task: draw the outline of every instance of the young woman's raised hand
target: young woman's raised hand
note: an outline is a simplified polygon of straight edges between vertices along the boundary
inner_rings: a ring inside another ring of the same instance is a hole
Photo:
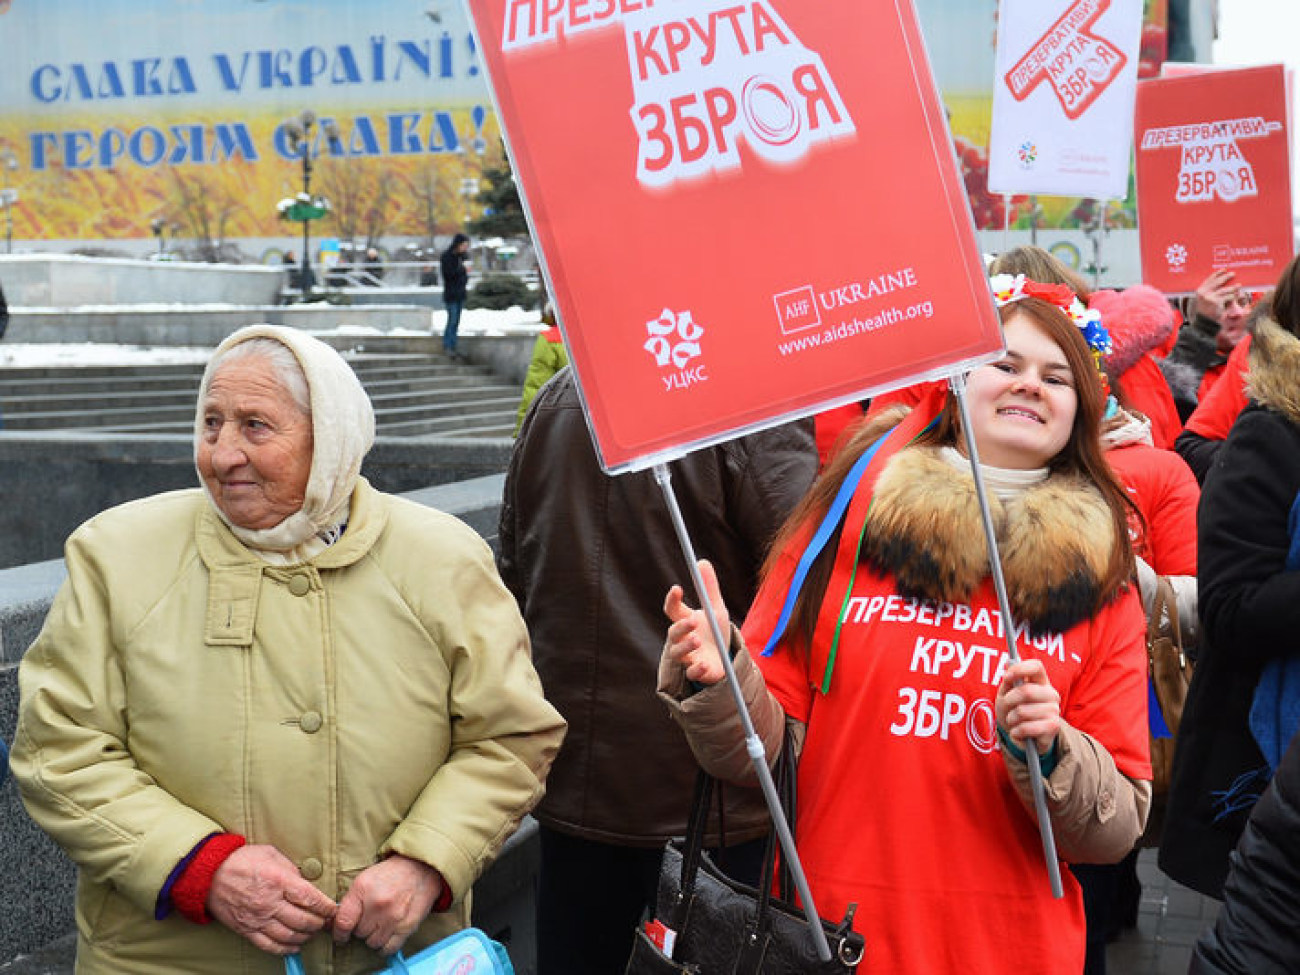
[[[668,592],[664,606],[665,612],[671,623],[668,629],[666,651],[670,658],[684,667],[687,679],[700,684],[710,685],[722,680],[725,675],[719,649],[713,638],[705,612],[701,609],[692,609],[686,604],[681,586],[675,584]],[[708,560],[699,560],[698,564],[708,599],[713,608],[724,637],[730,634],[729,614],[721,596],[715,571]]]

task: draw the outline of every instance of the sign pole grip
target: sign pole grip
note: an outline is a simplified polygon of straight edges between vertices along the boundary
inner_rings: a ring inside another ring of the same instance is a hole
[[[1015,626],[1011,613],[993,525],[967,404],[965,374],[955,374],[948,379],[959,406],[962,427],[982,518],[989,558],[1000,610],[1004,624],[1008,656],[1014,664],[1021,659],[1016,645]],[[1064,896],[1053,832],[1046,801],[1045,790],[1037,744],[1032,738],[1025,742],[1025,751],[1035,809],[1053,896],[1058,899]]]
[[[1004,251],[1010,249],[1010,237],[1009,239],[1011,212],[1011,194],[1005,193],[1002,197],[1004,211],[1003,212],[1003,247]]]
[[[746,750],[753,764],[780,843],[782,853],[789,868],[807,919],[818,956],[823,961],[831,961],[832,955],[809,889],[788,823],[784,815],[767,762],[763,744],[756,732],[745,703],[743,693],[728,651],[730,641],[724,638],[718,619],[708,598],[691,540],[671,484],[671,476],[665,463],[654,464],[654,474],[664,496],[692,578],[698,600],[705,613],[724,668],[725,676],[738,709],[744,736]]]

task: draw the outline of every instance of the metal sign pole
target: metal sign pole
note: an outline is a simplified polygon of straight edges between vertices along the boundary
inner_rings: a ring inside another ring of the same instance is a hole
[[[971,466],[984,528],[990,563],[1003,624],[1009,658],[1014,663],[1020,660],[1016,642],[1014,621],[1011,613],[994,530],[967,405],[965,375],[958,374],[951,377],[949,381],[958,403],[964,437]],[[1063,889],[1051,822],[1047,807],[1044,784],[1036,742],[1030,738],[1026,743],[1025,751],[1035,809],[1053,896],[1058,899],[1063,897]]]
[[[746,706],[741,688],[728,652],[729,640],[725,638],[708,597],[689,535],[671,484],[671,476],[665,463],[654,465],[654,474],[668,506],[676,532],[692,578],[698,600],[705,613],[724,668],[726,678],[739,712],[747,751],[755,770],[778,837],[785,862],[789,867],[810,928],[818,956],[822,961],[829,961],[832,955],[809,889],[788,823],[784,815],[767,762],[763,744],[756,732]]]

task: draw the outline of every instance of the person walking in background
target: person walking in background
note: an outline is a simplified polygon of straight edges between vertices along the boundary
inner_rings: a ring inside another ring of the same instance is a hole
[[[366,249],[364,262],[362,269],[366,276],[365,282],[368,286],[381,287],[385,271],[382,257],[376,247],[371,246]]]
[[[569,720],[570,732],[547,781],[547,795],[534,813],[541,826],[541,868],[537,895],[538,975],[604,975],[624,971],[642,912],[653,904],[664,843],[686,829],[697,770],[683,734],[666,719],[654,691],[662,634],[662,591],[687,570],[661,491],[649,470],[608,477],[600,468],[571,370],[566,368],[541,390],[524,419],[507,474],[501,513],[499,567],[530,628],[534,659],[548,699]],[[811,421],[803,420],[690,453],[670,465],[673,487],[695,546],[724,569],[728,601],[742,613],[757,589],[759,568],[772,535],[811,483],[817,467]],[[723,826],[728,847],[718,861],[723,870],[756,884],[768,819],[761,795],[756,789],[726,787]],[[711,824],[708,844],[718,846],[719,828]]]
[[[568,355],[556,319],[553,303],[547,298],[542,313],[543,330],[536,338],[524,383],[514,433],[517,436],[531,402],[545,383],[568,364]]]
[[[1272,297],[1272,317],[1258,321],[1251,343],[1247,384],[1249,404],[1236,420],[1205,479],[1198,518],[1199,605],[1202,627],[1196,667],[1189,687],[1177,744],[1158,864],[1169,877],[1203,894],[1222,899],[1230,852],[1296,728],[1300,710],[1300,676],[1294,663],[1300,626],[1300,400],[1300,263],[1297,257],[1284,270]]]
[[[443,285],[443,299],[447,314],[442,343],[444,352],[457,361],[461,361],[462,357],[458,350],[458,328],[467,295],[468,272],[465,266],[466,258],[470,245],[469,238],[464,233],[457,233],[440,258],[440,268]]]
[[[1091,344],[1102,337],[1080,302],[1058,286],[994,282],[1008,352],[968,375],[968,410],[1000,539],[1001,556],[1023,660],[1010,666],[956,399],[935,389],[897,426],[856,484],[848,476],[889,427],[890,413],[868,423],[833,461],[777,538],[758,597],[729,648],[769,759],[780,751],[785,722],[794,722],[799,743],[797,844],[817,907],[824,918],[839,918],[853,902],[876,975],[1031,972],[1041,975],[1079,975],[1085,959],[1085,922],[1079,885],[1064,871],[1065,898],[1052,899],[1034,819],[1025,749],[1032,738],[1043,758],[1047,801],[1060,857],[1068,862],[1116,862],[1129,852],[1143,830],[1150,798],[1144,620],[1131,580],[1134,562],[1127,529],[1133,507],[1102,456],[1099,429],[1105,402]],[[753,779],[735,708],[703,611],[690,609],[676,586],[667,596],[668,631],[659,690],[706,768],[730,781]],[[809,542],[830,526],[838,540],[813,554],[803,585],[793,583]],[[727,608],[707,561],[701,568],[725,634]],[[824,524],[841,490],[851,499],[841,520]]]
[[[289,288],[302,291],[304,287],[304,279],[303,270],[294,250],[288,250],[282,255],[281,262],[286,272],[286,280]],[[315,283],[314,271],[309,268],[306,282],[313,287]]]

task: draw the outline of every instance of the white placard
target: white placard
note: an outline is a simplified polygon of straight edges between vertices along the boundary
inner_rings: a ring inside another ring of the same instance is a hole
[[[1122,200],[1127,196],[1133,116],[1142,22],[1142,0],[1001,0],[989,162],[989,189],[1000,194],[1034,193]]]

